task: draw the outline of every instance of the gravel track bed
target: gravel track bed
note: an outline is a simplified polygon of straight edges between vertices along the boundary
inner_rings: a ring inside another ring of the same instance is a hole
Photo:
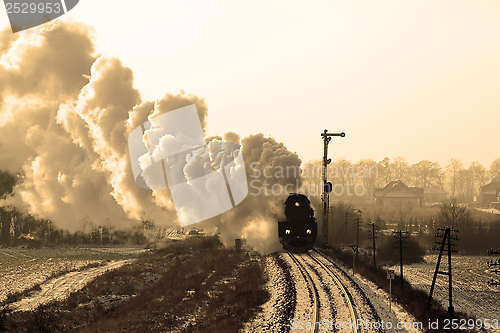
[[[296,290],[293,278],[290,269],[290,265],[277,253],[266,258],[266,266],[265,273],[268,280],[266,287],[270,295],[270,299],[262,306],[262,311],[257,315],[255,319],[247,323],[240,332],[245,333],[257,332],[284,333],[289,332],[290,326],[290,319],[294,316],[296,308]]]
[[[337,276],[341,283],[347,290],[349,296],[346,297],[343,291],[337,286],[337,282],[332,278],[327,270],[321,267],[314,261],[310,258],[308,259],[312,266],[319,270],[325,277],[326,283],[330,285],[335,294],[342,298],[344,302],[337,306],[338,315],[336,321],[340,323],[354,321],[357,319],[361,319],[373,322],[379,322],[380,320],[371,302],[359,287],[345,272],[328,260],[328,259],[317,253],[311,252],[311,255],[333,271]],[[378,329],[366,328],[364,325],[357,328],[359,332],[382,332]],[[356,312],[357,318],[353,319],[347,303],[351,303],[351,301]]]
[[[311,273],[314,282],[320,291],[319,295],[320,297],[320,323],[324,320],[329,321],[327,323],[339,321],[349,321],[350,317],[350,313],[347,310],[347,303],[348,301],[338,287],[331,279],[327,272],[320,266],[319,266],[306,255],[301,255],[300,258],[303,263]],[[328,329],[320,329],[319,332],[329,332],[333,330]]]
[[[289,322],[290,328],[292,328],[292,321],[299,323],[302,322],[302,323],[309,322],[313,321],[314,305],[314,289],[307,280],[304,273],[301,271],[297,265],[288,254],[281,254],[281,256],[285,261],[289,265],[292,279],[295,284],[296,294],[296,308],[295,315],[291,318]]]
[[[310,271],[314,272],[313,276],[317,279],[322,291],[321,298],[321,304],[323,304],[322,311],[320,318],[322,319],[326,319],[335,321],[337,317],[337,310],[338,304],[342,304],[347,301],[343,295],[343,294],[338,291],[338,287],[336,285],[332,285],[329,281],[331,278],[324,270],[319,267],[307,257],[303,256],[307,263],[305,263]],[[324,308],[328,307],[328,309]]]
[[[266,258],[266,273],[268,280],[267,288],[270,294],[270,300],[262,306],[262,310],[255,319],[248,323],[241,332],[310,332],[310,330],[300,329],[292,329],[291,320],[295,318],[296,322],[311,322],[313,313],[311,299],[312,291],[300,270],[287,253],[273,254]],[[359,318],[371,323],[385,323],[385,326],[379,328],[360,326],[360,332],[402,332],[421,333],[420,328],[396,329],[396,323],[416,323],[415,318],[404,310],[399,304],[392,302],[391,310],[389,310],[389,295],[371,282],[358,275],[353,276],[351,271],[335,259],[321,256],[315,252],[310,253],[328,267],[331,267],[348,290],[353,300]],[[326,319],[334,324],[351,320],[350,313],[345,304],[346,298],[325,270],[305,254],[296,256],[306,267],[313,281],[317,287],[321,305],[319,321]],[[350,329],[326,329],[324,324],[319,332],[342,332],[353,331]],[[392,328],[387,326],[388,321],[392,324]]]

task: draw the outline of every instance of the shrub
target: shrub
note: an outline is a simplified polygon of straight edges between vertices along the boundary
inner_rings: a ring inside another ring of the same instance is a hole
[[[405,264],[418,263],[423,262],[423,257],[426,253],[425,249],[417,242],[411,238],[408,238],[403,245],[403,263]],[[400,262],[400,253],[399,244],[392,242],[385,242],[385,244],[378,249],[377,254],[377,259],[380,263],[389,264],[395,264]]]

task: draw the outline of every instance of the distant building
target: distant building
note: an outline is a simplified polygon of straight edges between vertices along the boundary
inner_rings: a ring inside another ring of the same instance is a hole
[[[429,205],[429,206],[436,203],[442,203],[449,199],[448,198],[449,193],[436,186],[429,186],[424,188],[424,195],[423,202],[425,205]]]
[[[374,191],[374,196],[376,200],[376,206],[397,207],[417,207],[422,205],[422,201],[424,197],[424,189],[415,187],[409,187],[402,183],[401,181],[397,180],[398,181],[393,181],[383,188],[376,188]]]
[[[500,182],[492,182],[482,187],[481,187],[480,191],[481,205],[485,207],[489,207],[492,202],[500,201],[499,200],[500,186]]]

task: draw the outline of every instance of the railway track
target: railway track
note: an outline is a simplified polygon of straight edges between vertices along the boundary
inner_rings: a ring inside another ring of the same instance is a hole
[[[309,308],[297,300],[297,304],[295,316],[302,319],[303,323],[310,322],[309,327],[303,324],[300,331],[317,332],[337,331],[358,333],[371,332],[380,332],[380,330],[364,326],[367,321],[376,322],[380,320],[373,306],[364,293],[349,275],[328,258],[318,251],[314,250],[304,254],[287,253],[301,274],[296,274],[295,279],[302,277],[302,281],[296,281],[296,286],[309,290]]]
[[[334,270],[326,265],[314,255],[309,253],[305,254],[296,255],[289,252],[289,256],[298,268],[307,284],[313,309],[310,321],[313,325],[302,325],[311,332],[329,331],[333,330],[334,323],[341,325],[341,323],[356,323],[358,319],[358,315],[354,304],[354,300],[352,295]],[[354,333],[359,333],[359,328],[355,325],[345,325],[342,330],[350,329]],[[339,307],[347,308],[348,318],[346,316],[344,311],[340,311]],[[344,315],[339,316],[340,313],[344,313]],[[319,252],[316,255],[322,256]],[[332,289],[332,282],[335,287]],[[327,311],[330,306],[330,312]]]
[[[357,323],[358,317],[359,319],[356,309],[354,305],[354,300],[352,295],[346,287],[341,280],[333,270],[318,259],[309,253],[308,252],[309,257],[315,262],[328,272],[328,273],[332,279],[337,285],[344,295],[349,301],[346,303],[348,307],[352,321]],[[354,332],[358,333],[359,331],[357,326],[354,327]],[[314,252],[322,256],[321,252],[316,251]]]
[[[301,263],[301,262],[296,256],[289,252],[288,253],[292,260],[297,266],[301,273],[305,281],[307,281],[309,293],[309,295],[312,301],[312,314],[311,318],[313,323],[319,322],[320,316],[319,317],[320,304],[319,299],[318,290],[309,273],[305,265]],[[315,324],[310,331],[314,333],[319,332],[319,327]]]

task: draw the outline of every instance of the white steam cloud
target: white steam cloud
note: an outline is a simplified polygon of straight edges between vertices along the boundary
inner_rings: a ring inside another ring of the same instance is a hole
[[[202,128],[205,132],[208,109],[202,98],[182,92],[176,95],[168,93],[157,102],[143,102],[139,93],[133,86],[133,71],[124,67],[118,59],[95,55],[90,29],[82,24],[54,21],[41,34],[19,36],[8,29],[0,33],[0,169],[22,177],[12,195],[0,203],[0,205],[15,207],[41,218],[49,219],[59,228],[72,232],[99,225],[120,228],[132,226],[142,219],[153,221],[157,226],[178,227],[177,216],[169,190],[155,190],[143,189],[136,185],[128,155],[127,138],[133,129],[155,116],[195,103]],[[301,159],[271,137],[258,134],[241,139],[236,133],[228,132],[223,137],[206,138],[210,148],[205,155],[192,156],[185,164],[183,171],[187,176],[205,172],[224,163],[227,156],[219,154],[221,141],[240,144],[248,178],[260,187],[264,184],[296,184],[300,187],[300,174],[267,178],[261,173],[265,168],[290,167],[300,170]],[[283,203],[287,195],[267,196],[263,191],[257,194],[252,193],[237,207],[212,219],[199,223],[200,227],[217,229],[226,243],[233,243],[235,238],[244,238],[249,246],[267,254],[278,250],[277,221],[283,218]]]

